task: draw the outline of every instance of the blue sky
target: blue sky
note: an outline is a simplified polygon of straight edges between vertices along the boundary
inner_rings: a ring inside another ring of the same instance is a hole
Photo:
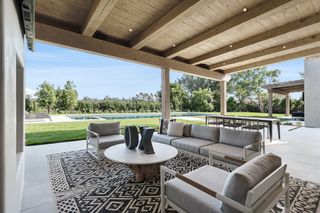
[[[140,92],[154,93],[160,89],[160,69],[158,68],[111,58],[90,54],[87,53],[36,42],[36,51],[32,52],[28,50],[26,52],[26,87],[35,90],[44,81],[48,81],[58,87],[62,87],[67,80],[71,80],[75,83],[80,99],[87,96],[97,98],[103,98],[107,95],[111,97],[131,97]],[[282,71],[280,81],[295,80],[300,78],[299,72],[303,72],[304,66],[303,58],[268,66],[272,69],[277,68]],[[171,72],[170,77],[172,83],[178,78],[182,75],[177,72]]]

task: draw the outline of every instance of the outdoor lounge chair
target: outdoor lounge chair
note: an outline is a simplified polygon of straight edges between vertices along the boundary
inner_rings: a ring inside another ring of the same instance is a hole
[[[286,165],[281,165],[281,158],[270,153],[255,158],[245,163],[230,173],[212,166],[206,165],[184,175],[178,173],[161,165],[161,212],[165,213],[165,208],[169,205],[179,212],[184,213],[188,212],[193,213],[203,213],[240,212],[251,213],[255,212],[260,213],[268,212],[274,207],[281,196],[285,193],[285,213],[289,212],[289,175],[286,171]],[[176,177],[168,181],[165,181],[165,176],[169,174]],[[229,156],[227,160],[233,160]]]
[[[108,148],[111,146],[118,144],[124,143],[124,136],[120,134],[120,122],[115,122],[113,123],[90,123],[87,132],[86,144],[87,152],[99,160],[100,158],[100,151]],[[89,146],[91,146],[95,148],[97,152],[97,156],[90,151]]]

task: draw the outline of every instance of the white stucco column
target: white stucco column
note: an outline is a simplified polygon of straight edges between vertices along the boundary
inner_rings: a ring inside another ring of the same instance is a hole
[[[269,117],[271,118],[273,115],[272,103],[273,101],[273,91],[272,90],[268,90],[268,96],[269,94],[268,103],[268,107]]]
[[[320,78],[320,55],[312,57],[310,57],[305,59],[305,72],[304,77],[305,83],[304,81],[305,105],[305,126],[310,127],[316,127],[320,128],[320,90],[319,86]]]
[[[161,70],[161,92],[162,90],[161,97],[161,104],[162,118],[165,119],[170,119],[170,71],[168,67],[162,67]]]
[[[285,98],[286,110],[286,116],[290,116],[290,98],[289,94],[288,95],[287,94]]]
[[[220,81],[220,114],[222,115],[226,115],[227,113],[227,81]]]

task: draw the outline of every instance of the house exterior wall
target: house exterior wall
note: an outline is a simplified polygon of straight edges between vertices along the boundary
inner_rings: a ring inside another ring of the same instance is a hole
[[[20,1],[10,0],[1,0],[0,3],[0,213],[14,213],[20,211],[20,202],[23,186],[24,162],[23,141],[17,141],[17,135],[23,135],[23,125],[16,123],[19,122],[23,122],[16,116],[22,113],[21,112],[22,106],[17,112],[17,103],[24,105],[23,96],[21,93],[21,85],[16,85],[24,81],[24,77],[23,37],[21,20],[19,18],[19,8],[16,4]],[[18,69],[21,73],[16,75]]]
[[[320,78],[320,56],[316,56],[314,57],[310,57],[305,59],[305,90],[304,88],[305,96],[305,126],[310,127],[316,127],[320,128],[320,90],[319,86]]]

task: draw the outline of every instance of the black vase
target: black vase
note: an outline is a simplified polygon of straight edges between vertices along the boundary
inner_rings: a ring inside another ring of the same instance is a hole
[[[128,149],[135,149],[137,147],[139,140],[137,127],[135,126],[126,126],[125,131],[125,142]]]
[[[155,153],[152,145],[152,141],[151,140],[155,129],[153,128],[144,127],[141,134],[141,140],[139,145],[139,149],[144,151],[144,153],[149,154],[153,154]]]

